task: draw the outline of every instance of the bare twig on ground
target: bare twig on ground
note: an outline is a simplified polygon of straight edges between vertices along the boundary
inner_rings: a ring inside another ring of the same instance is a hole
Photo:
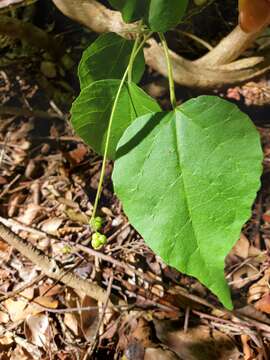
[[[40,281],[45,278],[45,275],[41,274],[40,274],[33,279],[33,280],[28,283],[25,284],[19,288],[13,291],[10,291],[6,293],[3,293],[2,297],[1,295],[0,298],[0,302],[4,301],[5,300],[13,297],[19,294],[25,290],[26,289],[32,286]]]
[[[12,246],[24,256],[30,260],[41,269],[42,273],[51,278],[60,281],[66,285],[78,291],[82,292],[96,300],[105,303],[107,298],[106,291],[96,284],[82,279],[72,273],[67,273],[62,269],[58,265],[54,260],[46,256],[40,251],[13,232],[6,226],[0,222],[0,237],[10,245]]]

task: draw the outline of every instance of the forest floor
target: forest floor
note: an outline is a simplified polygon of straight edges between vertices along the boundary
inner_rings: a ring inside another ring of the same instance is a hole
[[[98,251],[91,248],[89,241],[91,236],[89,221],[99,178],[102,160],[74,134],[69,122],[68,106],[59,107],[50,86],[52,82],[62,89],[58,91],[57,97],[65,96],[67,105],[74,95],[66,79],[46,80],[47,70],[40,73],[38,69],[22,64],[0,68],[0,222],[48,256],[55,259],[66,274],[73,273],[79,277],[95,283],[105,290],[105,304],[94,299],[83,291],[53,279],[44,274],[42,264],[34,260],[29,252],[26,256],[0,239],[0,359],[74,359],[171,360],[246,360],[270,358],[270,253],[270,121],[254,120],[260,133],[265,157],[261,188],[254,204],[251,218],[242,230],[241,237],[226,259],[226,277],[231,289],[234,306],[233,312],[224,309],[213,295],[197,281],[167,266],[146,245],[138,233],[132,228],[122,210],[121,204],[115,196],[110,178],[113,164],[108,163],[99,210],[99,215],[104,219],[103,232],[108,238],[107,245]],[[155,79],[155,74],[150,74],[150,80],[144,87],[166,105],[168,99],[167,86],[161,78]],[[232,98],[237,98],[240,90],[235,88],[226,93]]]

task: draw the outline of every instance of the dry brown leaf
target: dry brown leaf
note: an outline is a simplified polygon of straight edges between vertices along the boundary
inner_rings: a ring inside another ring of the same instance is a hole
[[[128,360],[144,360],[145,350],[144,352],[144,347],[140,342],[136,340],[131,340],[133,341],[129,342],[124,354],[125,354],[125,358]]]
[[[7,178],[6,178],[2,176],[0,176],[0,185],[4,185],[8,183],[8,182]]]
[[[152,330],[150,327],[149,322],[142,318],[141,317],[138,321],[137,327],[136,328],[132,334],[133,337],[142,344],[145,348],[153,345],[151,339],[150,341],[151,337]]]
[[[248,257],[249,253],[249,249],[250,245],[249,241],[246,236],[242,233],[241,234],[240,238],[237,242],[233,248],[232,251],[234,254],[242,258],[242,259],[246,259]]]
[[[0,241],[0,261],[8,262],[7,261],[9,260],[11,253],[11,247],[5,242],[1,240]]]
[[[230,337],[219,331],[212,329],[207,326],[202,325],[191,328],[190,327],[186,333],[183,329],[179,330],[175,330],[175,323],[164,321],[155,321],[156,334],[160,341],[182,358],[185,360],[211,360],[215,359],[222,360],[236,360],[240,359],[240,353]]]
[[[24,325],[24,329],[25,335],[28,341],[40,347],[46,348],[48,346],[49,340],[49,320],[47,315],[43,314],[39,314],[37,315],[31,316],[31,315],[26,318]]]
[[[248,298],[248,303],[261,299],[263,295],[267,294],[269,291],[269,285],[270,269],[267,269],[263,277],[258,281],[252,285],[249,289]]]
[[[250,360],[254,358],[254,356],[253,358],[254,353],[249,344],[250,337],[247,335],[241,335],[241,339],[243,346],[244,360]]]
[[[58,301],[54,299],[50,296],[40,296],[36,298],[35,299],[35,303],[40,305],[46,308],[55,309],[58,307]]]
[[[34,302],[29,302],[27,299],[21,298],[14,300],[10,298],[10,299],[5,300],[3,304],[7,310],[9,315],[11,319],[11,321],[15,322],[24,320],[30,315],[36,315],[44,311],[44,308]]]
[[[79,210],[77,211],[73,209],[70,208],[65,211],[66,214],[72,221],[77,222],[81,224],[89,224],[89,217],[88,219],[87,215],[80,211]]]
[[[48,234],[56,236],[58,235],[58,233],[57,231],[62,224],[63,223],[63,219],[57,218],[51,218],[47,220],[46,220],[42,223],[41,230]]]
[[[250,304],[247,305],[239,309],[237,309],[237,314],[239,314],[248,318],[256,320],[256,321],[264,323],[270,325],[270,320],[268,316],[255,308],[254,305]]]
[[[15,349],[13,350],[11,355],[10,360],[18,360],[18,359],[23,360],[27,360],[34,359],[30,357],[32,356],[26,352],[25,351],[21,346],[17,345]]]
[[[41,208],[39,205],[31,204],[29,204],[23,214],[17,217],[17,220],[22,223],[27,225],[31,225],[36,217],[40,214]]]
[[[18,322],[16,321],[24,320],[26,316],[25,314],[25,310],[28,304],[28,300],[20,298],[16,300],[10,299],[5,300],[3,304],[7,310],[10,317],[13,322]]]
[[[13,334],[10,332],[6,332],[8,333],[4,333],[6,334],[0,337],[0,345],[1,345],[5,346],[10,345],[15,342],[14,341]]]
[[[28,300],[32,300],[34,297],[34,287],[29,287],[25,289],[21,292],[20,291],[20,295]],[[21,286],[21,284],[19,284],[18,286],[19,289]],[[18,288],[16,287],[14,287],[14,291],[15,290]]]
[[[144,360],[181,360],[181,358],[174,353],[170,351],[162,349],[163,348],[147,348],[145,351],[145,353]]]
[[[25,200],[26,196],[21,192],[17,193],[15,193],[10,196],[8,203],[8,215],[9,217],[13,217],[17,213],[19,205]]]
[[[64,155],[71,164],[75,166],[76,165],[80,164],[84,159],[88,152],[88,148],[83,144],[82,143],[78,144],[77,148],[66,153],[64,153]]]
[[[250,266],[251,265],[248,264],[244,265],[232,274],[232,281],[230,284],[235,288],[239,289],[243,287],[248,284],[248,283],[257,279],[261,276],[260,272],[255,268]]]
[[[254,305],[256,309],[265,313],[270,314],[270,293],[264,295],[260,300],[255,303],[255,305]]]
[[[17,349],[19,347],[25,355],[27,359],[32,360],[38,360],[42,359],[40,350],[39,350],[37,346],[31,343],[24,338],[23,338],[19,336],[14,336],[14,340],[18,345]],[[16,356],[12,357],[13,360],[17,360],[26,359],[23,357],[19,357],[21,356],[12,352],[12,356],[13,354]]]
[[[6,312],[0,311],[0,324],[7,323],[9,322],[9,316]]]
[[[270,210],[268,210],[262,215],[264,216],[262,216],[264,221],[268,223],[270,223]]]
[[[64,317],[64,321],[65,325],[73,331],[75,335],[77,335],[81,337],[83,336],[81,328],[81,320],[79,315],[78,312],[74,312],[70,313],[66,313]],[[65,288],[65,304],[67,308],[71,308],[78,307],[79,303],[79,296],[70,288]]]
[[[57,284],[43,283],[39,288],[40,297],[44,295],[52,297],[52,296],[61,294],[64,290],[64,287],[61,285]]]
[[[79,323],[77,317],[72,313],[65,313],[64,316],[64,324],[72,331],[74,335],[79,336]]]
[[[92,310],[82,311],[80,315],[81,323],[81,329],[84,336],[87,341],[91,341],[97,330],[98,323],[99,319],[99,313],[98,309],[96,309]],[[81,307],[90,307],[94,306],[94,307],[98,305],[97,301],[93,299],[88,296],[85,296],[82,301]]]

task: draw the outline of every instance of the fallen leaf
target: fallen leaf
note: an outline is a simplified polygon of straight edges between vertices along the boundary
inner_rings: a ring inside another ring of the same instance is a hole
[[[6,334],[0,337],[0,345],[6,346],[9,345],[10,345],[15,342],[14,341],[13,334],[11,332],[7,332]]]
[[[0,321],[1,325],[3,323],[8,323],[9,321],[9,316],[6,312],[0,311]]]
[[[75,334],[73,335],[79,336],[79,325],[77,317],[72,313],[65,313],[64,316],[64,324]]]
[[[133,337],[138,341],[145,347],[149,347],[152,345],[151,336],[152,330],[150,327],[149,322],[148,322],[142,318],[139,318],[138,323],[136,328],[132,334]]]
[[[47,220],[46,220],[42,223],[41,230],[48,234],[56,236],[57,235],[58,235],[57,231],[62,224],[63,223],[63,219],[57,218],[51,218]]]
[[[144,360],[181,360],[181,358],[174,353],[168,350],[165,350],[161,348],[147,348],[145,351],[145,353]]]
[[[175,330],[175,326],[179,327],[178,323],[162,320],[164,321],[154,321],[156,330],[156,334],[160,341],[182,358],[185,360],[211,360],[215,359],[222,360],[236,360],[240,359],[240,353],[236,346],[229,336],[219,331],[212,329],[207,326],[201,325],[191,328],[190,327],[186,333],[184,330]]]
[[[11,254],[11,250],[12,251],[10,246],[5,242],[1,240],[0,241],[0,260],[6,262],[9,260]]]
[[[36,345],[39,347],[45,347],[48,345],[49,339],[48,333],[49,331],[49,323],[48,316],[44,314],[40,314],[32,316],[33,315],[31,315],[26,318],[24,325],[24,330],[27,340]]]
[[[269,268],[267,271],[266,269],[264,276],[258,281],[251,286],[250,287],[248,293],[248,303],[251,303],[258,300],[262,298],[263,295],[268,294],[269,290],[270,270]]]
[[[8,183],[8,181],[5,177],[1,176],[0,177],[0,185],[4,185]]]
[[[262,215],[264,216],[262,216],[264,221],[268,223],[270,223],[270,210],[268,210]]]
[[[244,265],[232,274],[232,282],[229,284],[231,285],[235,288],[237,288],[239,289],[243,287],[248,284],[248,283],[257,279],[261,276],[260,272],[255,268],[250,266],[251,265],[245,264],[247,265]]]
[[[237,242],[233,248],[232,251],[234,254],[242,258],[242,259],[246,259],[248,257],[249,253],[249,249],[250,245],[249,241],[246,236],[242,233],[241,234],[240,238]]]
[[[31,204],[30,203],[22,215],[18,216],[17,219],[20,222],[27,225],[31,225],[36,217],[40,214],[41,209],[39,205]]]
[[[78,144],[77,148],[66,153],[63,154],[72,165],[77,165],[81,163],[84,159],[86,156],[88,152],[88,148],[83,144],[82,143]]]
[[[144,353],[145,355],[144,347],[139,341],[135,340],[129,342],[127,347],[125,351],[125,356],[127,360],[144,360]]]
[[[254,305],[256,309],[265,313],[270,314],[270,293],[268,293],[265,295],[259,300]]]
[[[244,359],[245,360],[250,360],[254,358],[254,356],[253,358],[254,353],[251,348],[249,344],[250,337],[247,335],[243,335],[245,334],[241,335],[241,339],[243,347]]]
[[[66,214],[72,221],[77,222],[81,224],[89,224],[89,218],[83,212],[74,210],[70,208],[65,211]]]
[[[39,287],[39,290],[40,296],[46,295],[47,296],[52,297],[52,296],[61,294],[64,290],[64,287],[58,284],[44,283]]]
[[[10,360],[19,360],[17,359],[24,360],[29,360],[31,359],[30,354],[27,354],[23,348],[17,345],[15,349],[13,350],[11,355]]]
[[[97,327],[99,319],[99,312],[97,308],[92,310],[82,311],[80,315],[81,321],[81,329],[84,336],[87,341],[92,341],[95,334],[97,330]],[[97,301],[88,296],[85,296],[82,301],[81,307],[94,307],[98,305]]]
[[[56,309],[58,306],[58,301],[54,299],[50,296],[40,296],[36,298],[35,299],[35,303],[38,304],[43,307],[52,309]]]
[[[17,300],[9,299],[8,299],[4,301],[4,305],[7,310],[10,317],[13,322],[15,322],[26,319],[25,318],[25,310],[28,304],[28,300],[26,300],[21,298]]]

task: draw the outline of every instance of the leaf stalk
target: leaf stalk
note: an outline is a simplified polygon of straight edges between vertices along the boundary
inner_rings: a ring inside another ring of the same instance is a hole
[[[175,87],[173,77],[173,72],[172,65],[170,59],[169,51],[168,47],[167,42],[163,33],[158,33],[159,37],[160,37],[161,43],[163,47],[166,60],[167,64],[168,74],[169,83],[170,97],[171,104],[173,108],[174,109],[175,109],[177,105],[175,93]]]

